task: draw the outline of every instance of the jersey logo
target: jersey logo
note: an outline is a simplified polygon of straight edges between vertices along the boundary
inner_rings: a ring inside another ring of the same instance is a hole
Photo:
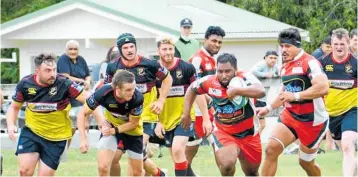
[[[334,69],[333,65],[326,65],[325,67],[325,71],[328,72],[333,72],[334,70]]]
[[[183,76],[182,70],[177,70],[176,73],[176,78],[180,79],[184,77]]]
[[[220,96],[218,97],[222,96],[222,91],[218,89],[210,88],[209,89],[209,94],[216,96]]]
[[[172,86],[169,93],[169,96],[183,96],[185,94],[184,90],[184,86]]]
[[[36,93],[37,89],[35,88],[28,88],[28,94],[31,95],[36,95],[37,91]]]
[[[299,74],[303,73],[303,68],[301,67],[295,67],[292,69],[292,73],[299,73]]]
[[[33,111],[40,112],[56,111],[57,109],[57,104],[55,103],[28,103],[28,108]]]
[[[211,64],[210,63],[206,63],[205,67],[207,71],[208,70],[211,70],[212,68]]]
[[[129,109],[129,106],[127,102],[125,105],[125,109]]]
[[[352,66],[350,64],[346,64],[345,67],[345,72],[348,73],[348,74],[353,73]]]
[[[51,89],[50,87],[49,95],[52,96],[56,95],[57,93],[57,87],[52,87]]]
[[[116,104],[109,104],[109,107],[112,108],[118,108],[118,105]]]
[[[147,85],[145,84],[136,84],[136,88],[142,93],[146,93],[147,91]]]
[[[137,70],[137,74],[140,76],[144,76],[145,75],[145,71],[143,67],[139,67]]]

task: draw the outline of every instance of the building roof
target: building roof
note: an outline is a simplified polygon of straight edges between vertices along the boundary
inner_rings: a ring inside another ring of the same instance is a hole
[[[262,38],[275,39],[280,31],[293,26],[232,6],[213,0],[149,0],[68,0],[40,10],[1,24],[1,35],[14,31],[24,26],[33,24],[42,20],[45,20],[44,16],[56,10],[58,11],[72,5],[85,6],[96,9],[101,12],[113,15],[162,32],[176,36],[180,35],[180,21],[184,18],[190,18],[193,22],[193,36],[196,38],[203,38],[207,27],[211,25],[217,26],[221,26],[227,34],[226,39],[249,39]],[[308,40],[309,33],[305,30],[299,29],[303,38]],[[51,19],[51,16],[46,17]]]

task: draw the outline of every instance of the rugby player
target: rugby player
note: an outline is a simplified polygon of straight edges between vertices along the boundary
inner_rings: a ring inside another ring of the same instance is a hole
[[[283,86],[280,93],[271,104],[267,104],[264,108],[258,108],[258,116],[264,116],[272,110],[278,108],[284,104],[285,107],[280,116],[278,122],[273,129],[271,136],[266,146],[264,163],[262,169],[261,175],[266,176],[274,176],[276,172],[278,157],[288,145],[292,143],[298,139],[300,141],[299,148],[299,164],[306,172],[308,176],[321,176],[321,170],[315,162],[319,145],[327,130],[329,121],[323,98],[328,92],[328,80],[322,69],[320,64],[317,59],[305,52],[301,47],[301,37],[298,30],[293,28],[289,28],[280,32],[279,37],[279,42],[283,58],[283,65],[281,71]]]
[[[249,100],[244,106],[238,107],[231,100],[237,96],[247,97],[244,99],[253,98],[262,98],[265,94],[265,89],[257,78],[249,72],[247,73],[238,71],[237,64],[237,60],[234,55],[224,53],[217,58],[217,71],[216,75],[209,75],[195,81],[188,89],[185,96],[184,109],[182,120],[182,126],[187,129],[191,123],[190,116],[190,109],[197,95],[206,94],[211,97],[213,106],[215,110],[214,122],[215,126],[212,133],[213,135],[216,161],[222,176],[233,176],[236,170],[235,166],[238,158],[240,162],[242,170],[246,176],[258,176],[258,170],[260,165],[262,152],[261,147],[260,135],[258,133],[258,118],[255,116],[253,103]],[[236,77],[243,79],[247,87],[228,87],[231,80]]]

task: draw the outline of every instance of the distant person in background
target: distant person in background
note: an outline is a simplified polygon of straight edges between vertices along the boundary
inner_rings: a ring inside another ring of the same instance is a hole
[[[180,38],[176,41],[175,46],[175,57],[181,58],[183,60],[187,62],[188,62],[190,58],[194,53],[200,49],[200,42],[195,39],[190,39],[189,37],[191,34],[193,24],[191,20],[187,18],[184,18],[180,23],[180,28],[181,34]]]
[[[279,77],[279,70],[276,64],[278,55],[276,51],[270,50],[268,50],[265,55],[264,57],[264,61],[261,61],[255,64],[251,71],[257,78],[262,79],[268,79],[276,77]],[[262,97],[264,98],[257,99],[255,103],[256,108],[257,107],[265,107],[266,105],[266,97]],[[259,117],[259,120],[261,125],[259,131],[260,135],[261,134],[266,125],[265,117]],[[266,94],[267,92],[267,90],[266,90]],[[265,89],[269,89],[267,88],[266,88]]]
[[[277,59],[278,55],[276,51],[270,50],[268,50],[265,55],[264,57],[264,61],[261,61],[255,64],[251,71],[254,75],[260,79],[269,79],[275,77],[279,77],[279,70],[276,64]]]
[[[331,37],[329,36],[327,36],[322,42],[319,48],[318,48],[312,53],[312,57],[313,56],[317,59],[319,59],[328,54],[332,51],[331,42]]]
[[[116,59],[120,56],[119,51],[117,46],[112,46],[108,51],[106,57],[106,59],[101,63],[99,71],[99,78],[98,82],[94,85],[93,90],[94,91],[98,89],[104,85],[104,80],[106,73],[106,71],[108,64],[109,63]]]
[[[357,29],[353,29],[350,33],[350,46],[349,48],[351,53],[357,57],[358,55],[358,42]]]
[[[66,44],[66,53],[60,56],[60,57],[57,63],[57,72],[62,75],[68,78],[72,81],[84,86],[85,90],[89,90],[90,89],[90,85],[91,79],[90,72],[87,64],[85,60],[82,56],[79,55],[79,44],[77,41],[73,40],[69,40]],[[77,127],[76,122],[77,124],[77,115],[82,105],[83,104],[74,99],[71,99],[71,107],[72,107],[69,114],[72,121],[72,136],[75,132]],[[70,147],[71,139],[68,140],[68,146],[66,147]]]
[[[119,51],[117,46],[113,46],[108,50],[105,61],[102,62],[100,70],[100,79],[104,79],[106,74],[106,71],[108,63],[116,59],[120,56]]]
[[[0,108],[4,102],[4,99],[3,94],[1,88],[0,91]]]

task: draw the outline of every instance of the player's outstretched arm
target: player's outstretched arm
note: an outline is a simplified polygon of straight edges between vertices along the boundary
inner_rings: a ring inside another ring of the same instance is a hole
[[[231,99],[237,96],[243,96],[251,98],[261,98],[265,96],[265,90],[262,84],[258,83],[255,83],[251,85],[246,87],[241,87],[229,88],[227,92],[229,97]]]
[[[85,123],[88,119],[89,116],[92,112],[92,110],[88,107],[87,103],[85,103],[80,110],[77,116],[77,124],[80,136],[80,149],[81,153],[87,153],[89,147],[86,135],[86,127]]]
[[[181,119],[181,123],[183,128],[186,129],[190,127],[191,121],[190,112],[193,104],[195,100],[197,95],[193,90],[193,84],[195,84],[195,82],[191,84],[187,90],[187,91],[184,98],[184,107],[183,114]]]
[[[279,95],[276,96],[272,103],[267,104],[267,106],[258,108],[257,109],[256,108],[258,117],[263,117],[268,114],[268,113],[274,109],[276,109],[283,105],[284,103],[285,102],[281,99],[280,95],[285,91],[285,88],[282,84]]]
[[[212,126],[210,120],[206,98],[206,96],[204,95],[198,95],[196,98],[196,103],[197,103],[200,110],[202,114],[203,120],[203,128],[204,132],[206,135],[207,136],[211,133],[212,129]]]
[[[14,141],[16,140],[15,133],[17,130],[17,126],[16,128],[15,124],[17,120],[19,111],[21,108],[23,104],[24,103],[13,101],[12,102],[9,108],[8,109],[6,116],[7,127],[8,129],[9,138]]]

